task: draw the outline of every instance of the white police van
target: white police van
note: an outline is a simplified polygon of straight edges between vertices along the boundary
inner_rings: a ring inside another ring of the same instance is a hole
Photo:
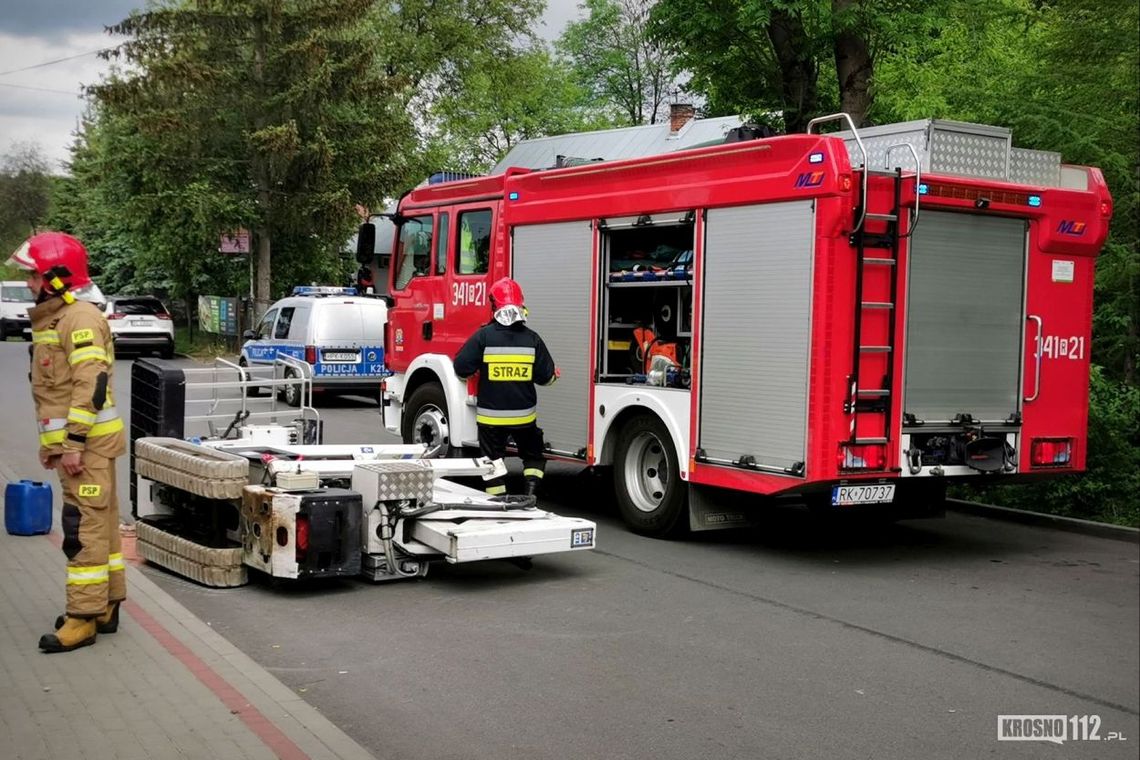
[[[242,366],[271,365],[280,353],[308,363],[312,368],[314,392],[357,393],[378,399],[380,381],[389,374],[385,368],[384,334],[388,308],[384,300],[357,295],[354,288],[316,286],[298,286],[291,296],[278,301],[265,313],[256,330],[245,331],[239,362]],[[284,401],[294,407],[300,404],[300,385],[285,385],[281,391]]]

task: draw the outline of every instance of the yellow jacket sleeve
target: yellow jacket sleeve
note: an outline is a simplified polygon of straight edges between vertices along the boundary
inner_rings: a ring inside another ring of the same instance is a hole
[[[70,397],[66,428],[68,435],[63,444],[64,448],[83,450],[97,420],[97,413],[109,405],[109,368],[114,359],[109,330],[101,314],[81,312],[61,322],[59,331],[61,343],[67,358],[70,381],[68,385]]]

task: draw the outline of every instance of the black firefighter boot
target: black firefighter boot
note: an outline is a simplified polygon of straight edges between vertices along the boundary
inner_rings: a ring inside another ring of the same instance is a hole
[[[103,614],[95,618],[97,632],[101,634],[109,634],[117,632],[119,621],[119,609],[121,602],[111,602]],[[57,631],[63,626],[67,618],[66,615],[61,615],[56,618],[54,627]]]
[[[54,653],[71,651],[94,643],[96,639],[96,619],[90,619],[66,617],[62,625],[56,632],[43,635],[39,641],[39,648],[46,653]]]
[[[537,497],[537,493],[541,480],[540,478],[529,476],[525,478],[524,495],[532,497]]]

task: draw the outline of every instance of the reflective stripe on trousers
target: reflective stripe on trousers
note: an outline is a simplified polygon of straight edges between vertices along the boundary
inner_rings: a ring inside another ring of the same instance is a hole
[[[482,407],[477,407],[476,412],[477,423],[481,424],[499,426],[513,426],[524,425],[537,421],[537,407],[531,407],[526,409],[512,410],[489,409]]]
[[[110,574],[109,576],[110,569],[109,565],[99,565],[86,567],[72,566],[67,567],[67,585],[91,585],[109,582]]]

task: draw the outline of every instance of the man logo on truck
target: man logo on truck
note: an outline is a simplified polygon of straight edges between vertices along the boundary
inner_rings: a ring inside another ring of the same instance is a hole
[[[812,188],[822,185],[825,176],[825,172],[819,171],[799,174],[795,183],[796,188]]]

